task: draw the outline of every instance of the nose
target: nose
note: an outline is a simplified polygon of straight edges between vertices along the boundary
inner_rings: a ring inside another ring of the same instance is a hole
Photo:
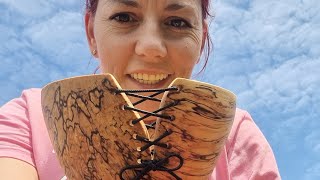
[[[153,60],[165,57],[167,54],[167,49],[164,40],[164,38],[161,32],[161,27],[153,20],[148,21],[150,22],[144,22],[139,29],[139,34],[136,41],[135,50],[136,54],[140,56],[146,57],[146,59]]]

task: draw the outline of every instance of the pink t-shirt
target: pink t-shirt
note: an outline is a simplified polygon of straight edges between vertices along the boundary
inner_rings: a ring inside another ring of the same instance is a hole
[[[38,174],[40,180],[61,180],[64,176],[63,171],[59,164],[50,141],[43,118],[41,107],[41,89],[31,89],[23,91],[22,96],[9,102],[0,108],[0,157],[10,157],[24,161],[36,167]],[[229,136],[210,179],[226,180],[233,179],[259,179],[268,180],[281,179],[272,149],[261,132],[247,112],[239,109],[237,109],[235,120]]]

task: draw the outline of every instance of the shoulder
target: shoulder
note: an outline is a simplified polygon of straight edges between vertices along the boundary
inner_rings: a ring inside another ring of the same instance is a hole
[[[31,124],[32,120],[35,116],[38,122],[39,121],[41,120],[42,113],[41,104],[41,89],[37,88],[33,88],[31,89],[27,89],[22,91],[21,96],[17,98],[15,98],[5,104],[1,107],[0,108],[0,123],[2,123],[2,128],[6,127],[10,127],[8,126],[3,126],[4,122],[10,122],[11,125],[15,125],[10,128],[17,127],[25,127],[22,129],[26,130],[29,129]]]
[[[229,137],[228,139],[230,140],[234,138],[241,129],[245,129],[254,130],[259,130],[259,129],[256,125],[250,114],[245,110],[243,110],[239,108],[237,108],[234,120],[233,125],[230,132]],[[242,128],[240,129],[238,128]]]
[[[20,97],[13,100],[13,102],[20,102],[23,107],[27,109],[39,109],[41,106],[41,89],[39,88],[33,88],[29,89],[23,90]]]
[[[40,100],[41,98],[41,89],[37,88],[33,88],[31,89],[27,89],[22,91],[21,96],[13,99],[9,101],[2,106],[1,105],[1,110],[7,110],[13,108],[19,108],[17,107],[25,108],[27,105],[27,101],[30,99]]]
[[[246,120],[253,121],[250,114],[249,115],[248,111],[238,108],[237,107],[234,121],[235,126],[236,125],[237,125],[241,123],[241,121]]]
[[[229,149],[229,153],[235,149],[233,148],[239,148],[243,150],[245,149],[244,145],[255,144],[265,144],[266,142],[265,138],[258,126],[255,123],[251,116],[247,111],[237,108],[232,128],[228,137],[227,144],[227,148]]]
[[[41,90],[43,89],[39,88],[30,88],[32,89],[27,89],[22,91],[21,97],[24,98],[26,98],[28,101],[30,98],[34,99],[32,98],[37,98],[35,99],[40,100],[41,98]]]
[[[1,121],[20,123],[26,124],[26,125],[30,123],[30,113],[38,113],[41,109],[41,89],[37,88],[33,88],[31,89],[27,89],[22,91],[21,96],[17,98],[15,98],[5,104],[1,107],[0,106],[0,111]]]
[[[248,112],[240,109],[237,109],[233,125],[226,143],[226,149],[227,157],[229,162],[229,166],[231,173],[231,177],[236,177],[239,179],[281,179],[279,173],[275,158],[272,150],[267,140]]]
[[[22,105],[27,105],[26,103],[29,101],[37,101],[41,100],[41,90],[43,89],[37,88],[30,88],[32,89],[27,89],[23,90],[20,96],[20,97],[15,98],[3,105],[3,107],[5,107],[9,105],[19,105],[24,106]]]
[[[41,97],[41,89],[29,89],[23,91],[20,97],[13,99],[5,104],[0,108],[0,150],[1,148],[0,155],[2,157],[9,157],[21,160],[26,162],[34,166],[35,164],[32,154],[32,148],[31,131],[30,110],[32,106],[37,107],[38,110],[39,105],[31,105],[33,101],[38,102]]]
[[[23,114],[26,115],[30,106],[33,106],[33,104],[40,104],[41,96],[41,89],[35,88],[31,88],[33,89],[27,89],[22,91],[21,96],[13,99],[8,102],[2,106],[0,108],[0,114],[2,115],[6,115],[6,113],[9,117],[11,115],[15,117],[16,117],[20,115],[22,116]]]
[[[255,124],[251,116],[248,112],[248,111],[238,108],[237,107],[236,112],[233,123],[230,133],[231,137],[232,135],[232,134],[236,132],[240,126],[245,125],[245,127],[247,123],[251,124],[251,123]],[[244,124],[242,123],[247,122]]]

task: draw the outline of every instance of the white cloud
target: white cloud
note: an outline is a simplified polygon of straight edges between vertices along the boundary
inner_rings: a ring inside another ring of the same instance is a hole
[[[0,24],[0,42],[6,42],[10,41],[11,38],[16,36],[15,32],[11,29],[5,26]],[[7,48],[6,43],[2,43],[2,45],[0,47],[0,55],[2,55],[6,52],[8,51],[8,46]]]
[[[320,144],[319,140],[320,98],[319,94],[320,80],[319,72],[320,66],[320,30],[320,0],[302,0],[298,1],[286,0],[213,0],[214,13],[216,17],[210,30],[214,43],[214,53],[211,57],[205,74],[198,79],[230,89],[238,95],[238,105],[250,112],[274,148],[277,158],[281,163],[280,169],[287,173],[283,176],[291,179],[304,176],[308,179],[319,179],[319,165],[315,163],[306,166],[307,163],[299,164],[302,158],[295,159],[294,154],[307,154],[310,160],[319,161]],[[90,74],[98,63],[90,57],[83,27],[83,14],[84,0],[32,0],[28,1],[14,0],[0,0],[0,10],[2,14],[0,18],[0,41],[5,43],[0,44],[0,88],[0,94],[4,94],[0,99],[0,105],[12,98],[20,95],[22,88],[39,87],[50,81],[81,74]],[[291,166],[302,170],[300,172],[288,172]],[[285,162],[290,159],[290,164]]]
[[[11,81],[5,80],[0,80],[0,84],[1,90],[0,92],[4,95],[2,96],[0,96],[0,106],[1,106],[5,103],[11,99],[15,97],[18,97],[21,93],[21,89],[16,84],[9,82]],[[12,94],[15,94],[15,96],[12,96]]]
[[[320,97],[318,94],[317,90],[320,86],[320,78],[317,72],[320,68],[320,59],[314,60],[309,60],[305,58],[297,58],[286,62],[276,69],[270,69],[257,75],[252,75],[249,79],[250,88],[238,94],[239,103],[241,107],[247,107],[252,112],[259,114],[256,120],[262,127],[265,133],[269,138],[273,144],[283,148],[281,152],[298,151],[303,146],[303,142],[298,140],[309,134],[308,131],[320,128],[320,125],[318,121],[320,116]],[[320,148],[318,145],[311,146],[314,150]],[[316,152],[311,152],[307,150],[308,153],[314,153]]]
[[[83,9],[85,1],[81,3],[75,0],[61,1],[63,0],[38,1],[34,0],[28,1],[16,1],[0,0],[0,9],[1,13],[0,22],[0,41],[5,43],[0,44],[0,77],[1,93],[6,94],[0,98],[0,105],[11,99],[20,95],[22,89],[34,87],[41,87],[45,84],[51,81],[81,74],[90,74],[97,65],[91,58],[88,50],[83,27]]]
[[[267,102],[271,100],[276,98],[278,102],[282,105],[287,105],[283,103],[291,103],[295,102],[301,98],[307,98],[311,95],[316,95],[315,93],[316,87],[320,87],[320,78],[316,72],[320,69],[320,59],[314,60],[302,57],[287,61],[277,68],[273,69],[270,69],[251,79],[251,83],[254,88],[253,90],[258,94],[259,98]]]
[[[54,64],[64,67],[65,66],[79,66],[81,61],[88,57],[88,49],[83,26],[83,18],[81,13],[69,12],[62,11],[56,14],[51,18],[47,20],[34,25],[29,26],[24,32],[25,39],[29,39],[33,47],[37,51],[42,54],[46,54],[48,59],[46,60]]]
[[[315,21],[315,15],[311,16],[320,6],[320,1],[288,1],[284,0],[280,1],[244,1],[229,0],[216,2],[216,24],[211,31],[214,41],[215,46],[214,57],[212,57],[207,69],[211,71],[209,76],[202,79],[230,88],[238,93],[241,105],[253,110],[259,103],[271,108],[276,106],[287,113],[296,111],[304,106],[314,98],[308,96],[315,96],[315,87],[319,86],[320,80],[316,73],[311,73],[319,70],[320,63],[318,47],[320,45],[314,41],[320,38],[320,32],[315,30],[319,25],[319,21]],[[294,107],[290,107],[288,103],[294,103]],[[237,88],[233,87],[236,82]]]
[[[67,9],[68,11],[73,10],[79,11],[84,10],[85,4],[85,0],[33,0],[0,0],[0,3],[2,3],[6,5],[11,11],[23,16],[26,18],[42,18],[53,14],[58,11],[62,10]]]
[[[8,77],[12,83],[21,84],[25,84],[32,87],[39,87],[41,82],[43,83],[47,80],[42,76],[49,74],[49,68],[45,66],[43,62],[40,57],[36,55],[31,52],[20,52],[23,53],[24,59],[19,62],[19,64],[15,63],[11,63],[15,65],[19,68],[17,71],[12,72],[10,76]],[[28,77],[30,78],[25,78]]]
[[[305,173],[304,178],[304,180],[312,180],[319,179],[320,177],[320,164],[319,162],[317,163],[312,164],[309,168],[308,166],[307,170],[303,173]]]
[[[320,145],[315,142],[319,137],[310,133],[320,128],[320,97],[318,91],[320,84],[320,46],[319,42],[320,36],[320,13],[320,1],[312,0],[293,1],[289,0],[272,0],[268,1],[260,0],[245,1],[231,0],[218,0],[214,2],[216,18],[210,32],[213,38],[215,47],[214,55],[210,59],[205,76],[199,79],[230,89],[238,95],[238,104],[249,111],[266,136],[276,153],[278,161],[287,166],[280,166],[280,170],[285,171],[292,166],[296,168],[305,170],[310,167],[298,164],[302,159],[291,157],[297,153],[308,154],[308,158],[319,160],[318,152]],[[304,175],[297,172],[284,175],[290,179]],[[289,159],[294,159],[290,162],[296,165],[292,165],[284,163]],[[303,141],[308,139],[309,143]]]
[[[47,15],[51,13],[53,9],[52,10],[52,5],[49,1],[45,0],[5,0],[1,0],[0,3],[3,3],[7,5],[8,7],[13,9],[13,11],[17,12],[24,15],[24,16],[31,17],[43,16]]]
[[[305,140],[305,144],[307,148],[309,148],[316,154],[320,156],[320,132],[317,130],[313,130],[310,134],[306,136],[304,140]],[[320,171],[319,172],[320,174]]]
[[[79,0],[81,1],[77,0],[48,0],[51,1],[53,3],[55,3],[61,7],[69,6],[74,7],[79,7],[79,5],[83,4],[83,5],[85,4],[85,0]],[[84,3],[81,3],[82,2]]]
[[[1,68],[0,75],[0,81],[4,79],[7,79],[9,74],[18,72],[20,68],[19,67],[19,62],[13,62],[13,60],[8,58],[5,58],[0,56],[1,60],[1,66],[5,67],[6,68]]]
[[[314,30],[320,28],[317,20],[320,15],[313,12],[317,12],[320,6],[320,2],[294,1],[286,1],[282,0],[278,1],[251,1],[248,9],[242,9],[238,1],[218,1],[216,9],[216,23],[211,30],[216,47],[216,51],[219,51],[219,61],[229,61],[244,56],[253,59],[257,53],[261,54],[265,54],[269,57],[268,60],[272,63],[280,64],[290,58],[304,54],[315,58],[319,56],[319,51],[317,51],[319,44],[315,42],[320,36],[320,32]]]

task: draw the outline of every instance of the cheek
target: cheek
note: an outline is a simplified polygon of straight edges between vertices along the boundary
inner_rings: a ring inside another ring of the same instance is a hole
[[[127,67],[129,58],[125,52],[121,51],[119,51],[119,49],[112,47],[108,48],[110,49],[105,49],[105,50],[99,59],[100,59],[101,72],[104,73],[110,73],[115,76],[118,81],[121,81],[123,75]]]
[[[130,59],[132,50],[132,46],[128,39],[124,40],[124,37],[118,35],[110,29],[105,29],[105,30],[97,32],[96,35],[97,47],[99,55],[101,70],[104,73],[110,73],[114,75],[119,78],[120,78],[121,73],[122,75],[128,63],[126,62]]]
[[[199,58],[200,58],[201,44],[192,40],[192,39],[189,38],[183,41],[174,41],[170,43],[171,51],[170,56],[171,54],[171,59],[172,65],[175,69],[175,73],[178,75],[176,76],[188,78],[192,75],[191,74],[193,69]]]

